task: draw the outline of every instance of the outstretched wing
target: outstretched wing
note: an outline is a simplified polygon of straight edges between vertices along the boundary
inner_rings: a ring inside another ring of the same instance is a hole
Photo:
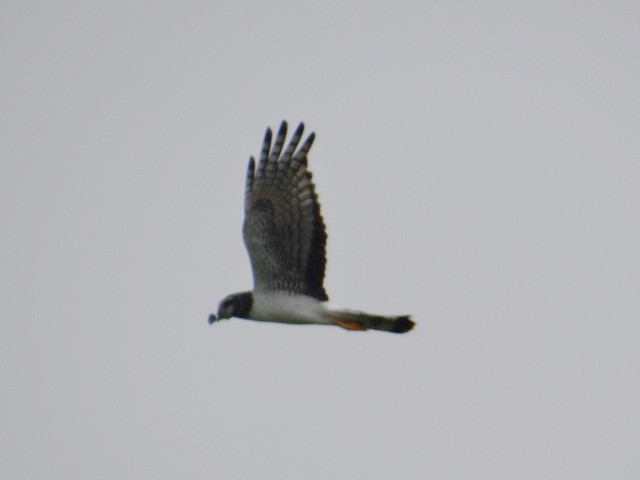
[[[243,235],[252,265],[255,291],[282,291],[307,295],[322,300],[328,300],[323,284],[326,260],[325,256],[326,234],[318,200],[312,181],[312,175],[307,169],[307,156],[315,136],[312,132],[297,150],[305,126],[300,123],[286,148],[282,153],[288,126],[283,120],[271,149],[272,134],[270,128],[266,131],[258,164],[256,169],[254,157],[250,159],[247,173]]]

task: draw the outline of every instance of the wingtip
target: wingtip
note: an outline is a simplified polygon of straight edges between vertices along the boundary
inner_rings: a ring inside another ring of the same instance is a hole
[[[306,139],[301,147],[300,146],[299,153],[302,155],[306,156],[310,150],[314,142],[315,138],[315,132],[311,132]]]
[[[263,144],[268,144],[270,145],[272,137],[272,131],[270,127],[267,127],[265,132]]]

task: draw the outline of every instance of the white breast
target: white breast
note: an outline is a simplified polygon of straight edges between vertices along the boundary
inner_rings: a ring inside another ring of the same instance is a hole
[[[251,318],[254,320],[272,322],[302,324],[328,324],[330,323],[327,317],[327,311],[323,302],[309,296],[277,293],[259,293],[253,292],[253,303],[251,311]]]

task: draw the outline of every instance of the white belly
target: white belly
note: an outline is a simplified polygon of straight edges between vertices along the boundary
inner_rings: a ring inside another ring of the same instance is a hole
[[[253,303],[251,312],[251,316],[253,320],[272,322],[300,324],[329,324],[327,313],[324,303],[314,298],[301,295],[281,294],[277,293],[271,294],[259,293],[253,292]]]

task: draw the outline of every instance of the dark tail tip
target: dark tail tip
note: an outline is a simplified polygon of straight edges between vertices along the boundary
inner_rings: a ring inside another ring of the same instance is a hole
[[[411,320],[410,316],[402,316],[397,318],[393,327],[389,332],[398,333],[405,333],[413,329],[416,323]]]

